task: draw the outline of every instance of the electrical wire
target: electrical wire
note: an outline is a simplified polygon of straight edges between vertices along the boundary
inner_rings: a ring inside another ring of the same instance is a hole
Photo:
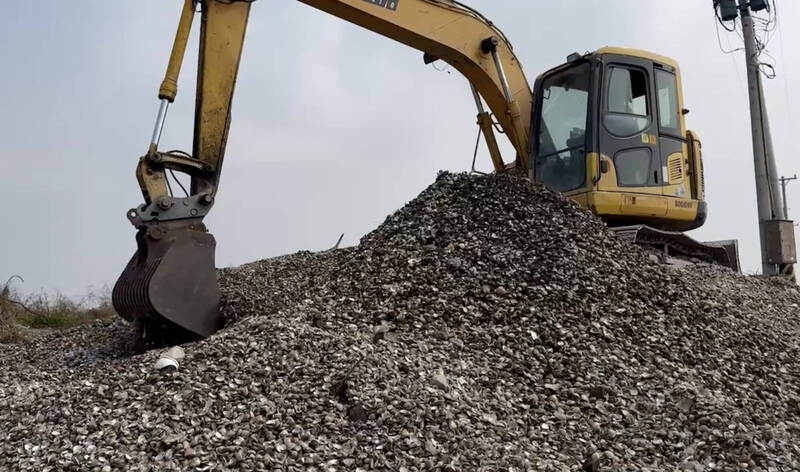
[[[502,125],[497,121],[493,119],[492,121],[492,125],[496,132],[500,134],[506,134],[506,132],[502,127]]]
[[[777,9],[776,0],[773,0],[774,8],[770,8],[768,4],[766,17],[760,16],[752,12],[748,13],[753,23],[753,27],[759,63],[759,74],[768,79],[773,79],[777,76],[774,64],[775,60],[769,53],[767,48],[777,29]],[[727,50],[723,47],[719,31],[719,26],[722,26],[725,31],[736,34],[743,43],[745,39],[737,26],[736,20],[733,20],[732,26],[728,26],[722,19],[719,11],[717,7],[720,2],[714,2],[714,6],[715,26],[719,49],[725,54],[731,54],[743,50],[742,47]],[[761,58],[763,56],[770,58],[771,63]]]
[[[168,192],[170,197],[174,197],[173,190],[172,190],[168,176],[165,175],[165,180],[168,190]]]
[[[770,79],[774,79],[777,75],[775,68],[773,65],[765,62],[759,61],[759,71],[765,78]]]
[[[175,149],[177,150],[171,150],[166,153],[169,154],[174,154],[181,155],[188,158],[192,158],[191,154],[188,153],[184,151]]]
[[[735,22],[733,28],[729,29],[720,18],[718,13],[715,8],[715,15],[716,19],[715,24],[716,35],[720,51],[721,50],[724,54],[730,54],[739,51],[743,50],[745,48],[738,48],[729,50],[725,50],[722,44],[719,30],[719,26],[722,25],[725,30],[729,32],[735,31]]]
[[[772,79],[776,77],[774,64],[768,62],[762,59],[763,55],[775,62],[774,58],[770,54],[768,50],[768,46],[773,37],[777,27],[777,7],[770,9],[768,1],[767,6],[767,17],[762,17],[755,13],[751,13],[755,35],[756,44],[759,57],[759,71],[761,75],[768,79]]]
[[[714,2],[713,8],[715,16],[719,24],[722,25],[725,30],[729,32],[733,32],[735,29],[735,19],[734,22],[734,26],[730,28],[726,26],[720,15],[718,8],[717,10],[718,2]]]
[[[190,196],[186,189],[174,172],[173,169],[169,169],[169,173],[176,182],[183,192],[186,197]],[[174,154],[181,155],[188,158],[193,158],[190,154],[184,151],[180,150],[170,150],[165,154]],[[167,178],[167,182],[169,187],[169,179]]]
[[[728,32],[732,32],[736,31],[736,22],[734,21],[733,26],[729,28],[722,20],[716,8],[717,4],[715,1],[714,8],[714,16],[715,30],[719,48],[721,52],[731,57],[732,65],[737,76],[740,86],[740,91],[744,90],[743,94],[746,93],[747,87],[744,82],[738,67],[734,58],[731,54],[744,50],[744,47],[736,48],[731,48],[730,42],[726,35],[726,40],[728,44],[728,49],[725,48],[722,43],[719,29],[720,25]]]
[[[183,192],[186,197],[190,197],[188,192],[184,186],[175,174],[173,170],[169,169],[170,174],[176,182]]]
[[[761,60],[763,55],[774,60],[767,50],[767,46],[777,27],[777,8],[768,9],[768,17],[764,18],[747,12],[741,12],[749,15],[753,23],[753,29],[759,73],[755,74],[756,83],[755,85],[759,93],[756,94],[759,110],[760,126],[762,130],[766,131],[765,116],[765,107],[763,103],[763,86],[761,80],[762,76],[770,79],[776,77],[774,65]],[[767,153],[767,141],[766,132],[761,132],[761,145],[764,150],[764,164],[767,180],[767,192],[770,203],[770,211],[775,208],[775,197],[771,183],[772,181],[770,174],[769,157]],[[737,29],[735,19],[734,25],[731,29],[723,22],[717,9],[719,2],[715,1],[714,6],[716,20],[727,32],[735,32],[739,37],[744,42],[743,34]],[[722,52],[728,54],[743,49],[741,48],[725,51],[719,38],[719,31],[717,27],[718,43]],[[762,38],[757,34],[761,32]]]
[[[767,2],[767,9],[768,15],[766,19],[757,15],[753,15],[754,23],[758,25],[764,34],[764,38],[762,41],[765,46],[769,43],[777,29],[777,5],[773,0],[774,8],[770,8],[770,4]]]

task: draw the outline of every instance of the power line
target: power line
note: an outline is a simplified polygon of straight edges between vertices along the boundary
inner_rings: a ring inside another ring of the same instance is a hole
[[[719,14],[716,9],[714,10],[716,19],[715,23],[715,27],[718,44],[721,51],[725,54],[730,54],[739,51],[743,50],[743,48],[738,48],[729,50],[725,50],[722,44],[719,30],[719,26],[722,25],[725,30],[732,33],[735,29],[735,22],[733,28],[729,29],[727,27],[719,16]]]
[[[717,2],[715,2],[713,7],[715,16],[718,22],[725,30],[729,32],[733,32],[735,28],[735,21],[733,27],[729,28],[722,19],[719,12],[717,8]]]
[[[759,71],[761,75],[768,79],[772,79],[776,77],[776,73],[774,64],[775,60],[770,54],[767,47],[778,28],[777,2],[773,0],[771,9],[767,3],[767,17],[759,16],[754,13],[750,15],[754,24],[754,31],[757,33],[755,37],[759,61]],[[736,33],[742,43],[745,41],[735,19],[731,20],[733,25],[729,26],[722,18],[720,12],[717,8],[719,2],[715,1],[714,6],[715,23],[718,45],[721,51],[726,54],[731,54],[745,49],[741,47],[726,50],[722,44],[719,31],[719,26],[729,33]],[[770,58],[771,62],[763,60],[762,55]]]
[[[744,82],[733,54],[744,49],[743,47],[735,48],[731,48],[730,42],[727,35],[726,40],[729,49],[725,49],[722,43],[719,29],[720,25],[728,32],[732,32],[736,30],[736,24],[735,20],[733,26],[729,28],[723,21],[720,16],[715,3],[714,8],[714,17],[715,29],[718,45],[721,52],[731,57],[731,63],[740,84],[740,91],[743,95],[747,93],[747,86]]]

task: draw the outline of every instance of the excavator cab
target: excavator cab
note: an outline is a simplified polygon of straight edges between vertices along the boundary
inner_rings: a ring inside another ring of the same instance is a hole
[[[587,55],[571,55],[568,62],[541,75],[535,82],[530,161],[535,179],[553,189],[564,193],[614,226],[621,226],[644,223],[653,228],[670,231],[687,231],[701,226],[706,219],[700,145],[695,135],[685,128],[684,116],[688,111],[683,108],[679,68],[676,61],[644,51],[620,48],[604,48]]]

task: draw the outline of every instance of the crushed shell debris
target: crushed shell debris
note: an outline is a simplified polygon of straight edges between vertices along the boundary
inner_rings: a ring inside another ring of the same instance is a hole
[[[487,471],[667,471],[800,470],[800,307],[800,291],[788,282],[748,277],[702,263],[677,268],[655,261],[639,248],[618,240],[601,222],[560,195],[520,179],[506,176],[479,177],[442,173],[432,185],[352,248],[274,258],[219,272],[228,327],[207,340],[187,345],[179,369],[154,370],[159,351],[130,356],[127,345],[132,329],[118,321],[43,335],[34,342],[0,347],[0,470],[144,471],[148,470]]]

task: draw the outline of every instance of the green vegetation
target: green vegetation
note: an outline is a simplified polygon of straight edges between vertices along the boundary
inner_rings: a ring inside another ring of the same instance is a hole
[[[53,296],[46,294],[38,294],[28,298],[25,303],[27,309],[18,315],[17,320],[22,324],[30,328],[37,329],[43,328],[64,329],[71,328],[98,319],[111,317],[114,313],[109,300],[102,300],[101,304],[96,306],[90,305],[83,301],[74,301],[61,294],[57,294]],[[86,306],[93,306],[91,309]]]
[[[16,291],[12,290],[10,285],[14,278],[23,281],[20,277],[14,276],[5,283],[0,291],[0,343],[15,343],[24,339],[24,327],[32,329],[66,329],[92,322],[98,319],[109,319],[115,314],[111,303],[110,292],[106,286],[98,292],[92,289],[88,290],[86,295],[77,301],[59,293],[53,294],[42,292],[28,296],[22,299]]]

